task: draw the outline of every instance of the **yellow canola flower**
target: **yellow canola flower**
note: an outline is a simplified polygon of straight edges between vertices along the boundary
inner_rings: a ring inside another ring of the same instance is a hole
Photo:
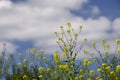
[[[87,54],[88,52],[88,50],[83,50],[84,54]]]
[[[21,63],[17,63],[17,66],[21,66]]]
[[[102,71],[102,68],[98,68],[97,71],[100,73],[102,73],[103,69]]]
[[[57,63],[59,63],[59,54],[60,53],[56,52],[54,54],[54,61]]]
[[[82,30],[83,26],[80,26],[79,29]]]
[[[63,53],[62,56],[63,58],[66,57],[66,53]]]
[[[94,70],[90,70],[89,72],[89,76],[93,76],[94,74]]]
[[[108,65],[106,63],[102,63],[102,66],[105,67]]]
[[[77,37],[78,35],[79,34],[75,33],[74,36]]]
[[[43,67],[39,67],[39,71],[42,71],[40,72],[44,71],[44,68]]]
[[[50,72],[51,70],[51,68],[47,68],[47,71]]]
[[[119,44],[120,42],[120,40],[118,39],[116,39],[116,43]]]
[[[82,80],[84,77],[84,75],[81,75],[79,76],[80,80]]]
[[[57,33],[59,32],[54,32],[55,35],[59,34]]]
[[[110,46],[111,45],[107,43],[106,42],[105,47],[109,48]]]
[[[23,79],[27,78],[27,75],[25,75],[24,74]]]
[[[104,44],[105,43],[105,39],[102,39],[101,43]]]
[[[37,52],[35,55],[36,59],[39,55]]]
[[[22,56],[21,52],[20,54],[19,52],[18,57],[21,58]]]
[[[68,51],[68,47],[66,46],[62,49],[64,49],[64,51]]]
[[[111,67],[110,66],[106,66],[105,70],[110,71]]]
[[[67,64],[63,65],[59,65],[59,69],[62,70],[68,71],[69,68]]]
[[[37,77],[42,78],[43,78],[43,75],[40,75]]]
[[[71,32],[69,28],[68,30],[65,31],[68,33],[70,33]]]
[[[75,77],[74,80],[79,80],[78,77]]]
[[[81,68],[79,72],[82,73],[85,71],[82,69]]]
[[[104,52],[105,55],[108,55],[109,53],[108,49],[107,51],[106,49]]]
[[[72,64],[70,65],[74,65],[74,61],[69,62]]]
[[[114,71],[110,71],[110,76],[114,76],[115,74],[115,72]]]
[[[120,71],[120,65],[118,65],[117,64],[116,69],[117,72]]]
[[[84,42],[87,42],[87,38],[84,38]]]
[[[61,30],[63,27],[64,26],[60,26]]]
[[[85,63],[88,63],[89,60],[86,58],[86,60],[85,58],[83,62]]]
[[[32,48],[32,51],[35,52],[36,52],[36,48]]]
[[[69,27],[71,26],[71,23],[69,22],[68,21],[66,25]]]
[[[91,42],[91,44],[94,48],[96,44],[95,42]]]
[[[43,60],[47,60],[47,58],[45,57],[43,57]]]
[[[23,62],[26,63],[29,61],[26,59],[24,59]]]
[[[117,52],[118,53],[120,54],[120,49],[118,49]]]
[[[43,53],[44,53],[44,49],[41,49],[40,52]]]

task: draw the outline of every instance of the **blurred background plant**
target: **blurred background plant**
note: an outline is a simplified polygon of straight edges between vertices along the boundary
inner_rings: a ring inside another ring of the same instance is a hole
[[[3,46],[2,53],[1,51],[0,58],[0,78],[1,78],[6,75],[11,65],[11,63],[13,59],[13,55],[11,54],[6,56],[6,43],[4,43]]]

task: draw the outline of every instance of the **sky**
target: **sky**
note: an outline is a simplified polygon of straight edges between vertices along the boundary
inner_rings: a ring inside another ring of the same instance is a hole
[[[0,49],[2,49],[2,44],[5,43],[7,44],[7,52],[10,53],[24,53],[28,48],[32,48],[35,47],[39,49],[45,49],[46,54],[52,54],[57,50],[59,50],[56,43],[56,39],[57,39],[53,33],[57,30],[59,31],[59,26],[64,25],[62,26],[66,26],[66,22],[71,22],[71,23],[75,28],[76,29],[81,25],[83,26],[83,30],[80,36],[81,41],[81,43],[84,38],[86,38],[90,41],[94,41],[99,43],[101,39],[105,39],[110,43],[114,43],[115,39],[119,39],[120,37],[120,0],[0,0]],[[89,45],[86,47],[90,49]]]

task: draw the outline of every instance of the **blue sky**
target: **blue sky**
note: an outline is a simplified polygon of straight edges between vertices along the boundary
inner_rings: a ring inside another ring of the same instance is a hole
[[[8,52],[11,53],[16,53],[23,52],[28,48],[36,47],[36,48],[40,49],[44,49],[46,50],[46,54],[51,54],[55,51],[58,50],[56,42],[56,38],[53,33],[54,31],[59,30],[59,26],[61,25],[65,25],[67,21],[70,21],[73,26],[74,24],[76,31],[79,25],[83,25],[84,26],[82,34],[80,37],[81,40],[78,40],[81,42],[84,38],[88,38],[89,41],[93,41],[100,42],[100,41],[103,37],[104,38],[109,41],[107,42],[113,43],[116,38],[120,38],[120,0],[67,0],[63,2],[62,0],[0,0],[0,43],[1,47],[0,48],[2,47],[2,43],[5,42],[7,43]],[[86,47],[90,49],[88,46]]]

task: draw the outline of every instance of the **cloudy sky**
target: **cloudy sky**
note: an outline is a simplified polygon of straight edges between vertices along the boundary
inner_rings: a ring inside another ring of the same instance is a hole
[[[8,52],[13,53],[18,53],[22,52],[28,48],[37,47],[35,48],[41,49],[45,49],[47,54],[52,54],[55,50],[56,52],[56,38],[54,34],[53,35],[54,31],[59,30],[59,26],[61,25],[65,26],[66,22],[70,21],[75,28],[77,29],[78,26],[83,25],[83,29],[81,37],[81,39],[88,38],[89,41],[93,41],[100,42],[100,40],[104,38],[110,42],[113,42],[115,39],[120,38],[120,0],[0,0],[0,47],[2,47],[2,43],[6,42],[7,44],[7,48]]]

